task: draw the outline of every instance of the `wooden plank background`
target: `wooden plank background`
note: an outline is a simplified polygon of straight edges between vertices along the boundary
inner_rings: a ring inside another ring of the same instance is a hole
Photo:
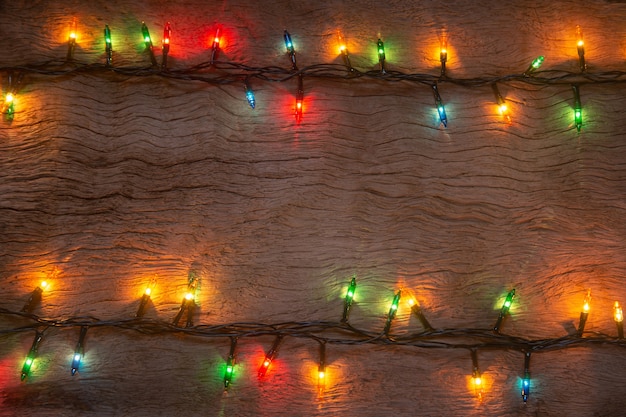
[[[28,74],[19,93],[15,120],[0,122],[0,307],[18,311],[40,279],[57,267],[60,271],[35,314],[56,319],[81,316],[115,319],[133,317],[145,283],[156,274],[159,280],[146,316],[170,321],[179,307],[190,269],[202,277],[195,323],[265,322],[339,320],[347,281],[356,274],[359,289],[349,322],[371,331],[382,328],[392,295],[400,287],[412,289],[436,328],[490,328],[498,313],[502,296],[513,286],[518,291],[505,333],[528,338],[552,338],[574,333],[586,289],[594,294],[587,330],[615,335],[611,307],[615,300],[626,302],[624,278],[626,271],[626,85],[598,84],[580,87],[585,121],[579,134],[573,124],[571,87],[500,83],[500,90],[512,107],[510,126],[498,115],[491,87],[439,86],[448,112],[449,128],[439,126],[428,86],[406,82],[305,79],[304,119],[297,125],[292,113],[297,83],[253,82],[258,108],[250,110],[240,85],[213,86],[198,82],[90,74],[55,77]],[[0,333],[0,415],[75,415],[347,416],[438,415],[620,415],[626,405],[626,351],[616,346],[581,347],[532,355],[532,393],[526,405],[519,396],[524,357],[517,351],[478,351],[486,386],[482,402],[467,388],[472,365],[468,351],[369,345],[327,347],[329,382],[323,396],[316,393],[317,342],[286,337],[275,365],[261,382],[255,372],[273,337],[244,338],[239,341],[235,383],[224,393],[221,374],[229,347],[228,339],[162,335],[149,336],[117,329],[91,329],[87,335],[84,365],[74,378],[68,370],[79,329],[48,329],[39,351],[39,362],[26,382],[20,382],[19,371],[33,333]],[[626,69],[626,3],[622,1],[453,1],[222,1],[13,1],[0,3],[0,66],[7,67],[65,58],[68,21],[77,16],[79,29],[75,59],[84,62],[104,62],[102,30],[107,23],[113,32],[114,66],[149,65],[138,33],[144,20],[157,41],[167,20],[173,25],[170,68],[184,68],[208,60],[212,30],[220,22],[226,34],[222,58],[251,65],[289,67],[281,34],[286,27],[293,36],[300,66],[342,61],[337,52],[337,29],[347,37],[353,65],[363,71],[376,68],[375,44],[379,31],[385,39],[389,69],[437,75],[439,37],[448,37],[450,77],[495,76],[522,72],[538,54],[547,57],[543,68],[577,71],[575,25],[584,28],[589,73]],[[400,307],[393,334],[421,332],[420,324]],[[0,330],[13,329],[29,321],[0,315]]]

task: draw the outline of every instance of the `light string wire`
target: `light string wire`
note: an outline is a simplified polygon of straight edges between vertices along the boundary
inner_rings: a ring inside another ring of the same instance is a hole
[[[187,327],[179,327],[163,320],[146,318],[135,318],[111,320],[102,320],[92,316],[79,316],[62,319],[43,318],[31,313],[13,311],[0,307],[0,315],[20,318],[32,322],[23,326],[0,330],[0,335],[6,335],[34,331],[46,331],[51,328],[115,328],[134,331],[147,335],[180,334],[208,338],[246,338],[270,335],[314,340],[320,343],[336,345],[363,345],[367,344],[405,346],[428,349],[509,350],[524,352],[550,351],[590,345],[608,345],[626,348],[626,340],[603,333],[586,331],[583,336],[576,333],[553,338],[531,339],[494,332],[490,329],[484,328],[432,329],[412,334],[394,335],[386,335],[383,329],[379,332],[357,328],[346,322],[318,321],[292,321],[269,324],[260,322],[237,322],[211,325],[203,324]]]
[[[49,61],[42,63],[0,67],[0,73],[23,73],[47,76],[65,77],[86,74],[94,75],[115,74],[128,77],[159,77],[183,81],[198,81],[213,85],[224,85],[243,82],[254,79],[270,82],[284,82],[300,77],[343,80],[368,79],[391,82],[407,81],[432,85],[445,82],[465,87],[480,87],[498,82],[519,82],[536,86],[556,85],[617,84],[626,83],[626,71],[582,72],[574,72],[562,70],[550,70],[536,71],[531,74],[517,73],[506,75],[469,78],[457,78],[446,75],[440,76],[424,73],[407,73],[400,71],[387,69],[384,73],[379,70],[362,71],[342,64],[323,63],[310,65],[299,69],[289,69],[276,66],[256,67],[241,63],[220,61],[207,61],[190,67],[178,69],[136,66],[118,67],[97,63],[81,63],[74,61]]]

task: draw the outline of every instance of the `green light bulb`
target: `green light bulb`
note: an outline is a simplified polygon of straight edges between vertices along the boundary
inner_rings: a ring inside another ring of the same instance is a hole
[[[534,69],[538,69],[542,64],[544,60],[544,57],[542,56],[538,56],[531,64],[532,68]]]
[[[342,317],[341,322],[347,322],[348,314],[354,298],[356,286],[356,280],[354,276],[349,285],[344,302],[344,308]]]

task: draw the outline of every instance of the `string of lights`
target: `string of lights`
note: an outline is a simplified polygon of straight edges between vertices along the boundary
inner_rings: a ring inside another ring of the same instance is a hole
[[[231,386],[236,362],[236,345],[241,339],[264,336],[274,336],[274,341],[258,371],[259,378],[264,378],[276,356],[285,338],[309,339],[320,344],[320,353],[318,389],[322,390],[326,383],[326,345],[370,345],[403,346],[424,349],[462,349],[470,352],[472,363],[472,380],[477,397],[482,398],[481,376],[478,364],[478,352],[482,350],[518,351],[524,354],[524,377],[522,383],[522,399],[527,401],[530,390],[530,354],[584,346],[614,346],[626,348],[626,341],[623,337],[623,314],[618,302],[613,306],[614,319],[617,326],[617,337],[601,332],[585,332],[584,327],[589,315],[591,300],[591,289],[584,298],[578,329],[575,333],[552,338],[533,339],[501,333],[501,328],[514,300],[515,288],[506,295],[494,328],[434,328],[426,319],[411,290],[401,289],[394,294],[383,330],[373,330],[358,328],[348,322],[348,312],[353,304],[357,287],[356,278],[352,278],[346,292],[341,321],[291,321],[275,323],[249,322],[239,322],[216,324],[193,324],[192,318],[195,305],[194,294],[199,285],[199,278],[193,270],[189,275],[187,293],[173,322],[144,317],[144,312],[157,280],[151,280],[140,300],[138,313],[132,318],[105,320],[92,316],[79,316],[62,319],[44,318],[31,312],[41,300],[44,289],[48,288],[47,280],[34,289],[22,311],[0,308],[0,315],[22,321],[19,327],[0,330],[0,336],[35,331],[35,337],[22,367],[21,380],[26,379],[36,359],[38,350],[46,332],[52,329],[80,329],[78,341],[72,358],[71,369],[72,376],[78,372],[85,353],[85,342],[89,328],[108,328],[133,331],[146,335],[159,335],[178,334],[206,338],[228,338],[231,345],[227,360],[224,381],[225,390]],[[390,330],[399,309],[403,293],[411,313],[418,318],[423,328],[421,332],[396,334]],[[178,323],[186,311],[188,316],[184,327]]]

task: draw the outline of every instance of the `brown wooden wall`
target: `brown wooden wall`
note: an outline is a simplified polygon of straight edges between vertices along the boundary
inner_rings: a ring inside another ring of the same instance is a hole
[[[498,83],[512,111],[510,125],[498,113],[490,84],[467,86],[444,82],[438,86],[446,106],[449,127],[439,125],[430,88],[418,82],[304,77],[304,116],[299,124],[292,115],[297,83],[251,80],[258,107],[248,107],[242,83],[218,86],[200,82],[98,72],[60,76],[26,73],[17,97],[14,121],[0,121],[0,308],[18,312],[42,277],[59,268],[34,315],[57,320],[90,316],[103,320],[133,318],[145,284],[156,274],[159,279],[145,317],[170,322],[179,307],[190,270],[201,276],[195,325],[245,322],[340,321],[347,282],[357,276],[357,297],[350,314],[351,325],[375,333],[382,329],[393,294],[399,289],[412,290],[436,329],[491,329],[506,292],[515,287],[516,297],[502,333],[532,340],[560,337],[575,333],[583,297],[590,287],[593,298],[585,338],[617,334],[611,311],[615,299],[626,303],[626,84],[580,81],[584,123],[579,134],[573,122],[574,93],[569,84],[537,85],[516,81]],[[587,344],[532,354],[532,391],[526,405],[519,395],[524,355],[516,349],[478,349],[478,360],[486,383],[482,402],[468,386],[473,366],[467,349],[429,349],[391,344],[327,345],[328,384],[321,396],[315,387],[319,344],[309,338],[285,337],[275,363],[262,381],[256,371],[274,336],[244,337],[239,340],[234,385],[224,393],[222,375],[230,340],[169,333],[150,335],[112,327],[90,328],[85,343],[85,360],[74,377],[69,368],[79,327],[48,328],[30,377],[20,382],[20,369],[35,333],[9,331],[33,320],[2,314],[0,318],[0,414],[28,416],[70,415],[351,416],[532,415],[619,416],[626,406],[626,351],[615,343]],[[294,38],[299,66],[342,62],[337,50],[337,29],[347,37],[353,66],[362,71],[377,69],[375,45],[379,31],[385,40],[388,69],[410,73],[439,74],[439,37],[448,38],[450,78],[494,77],[521,73],[536,56],[545,55],[544,70],[578,72],[575,25],[583,27],[589,74],[626,70],[626,3],[622,1],[322,1],[12,1],[0,2],[0,68],[65,59],[69,21],[76,16],[79,33],[73,58],[79,62],[104,62],[102,28],[108,23],[113,34],[113,66],[149,66],[140,37],[141,20],[150,27],[159,61],[162,26],[168,20],[174,29],[168,67],[180,70],[208,60],[212,32],[218,22],[225,28],[223,59],[256,67],[289,65],[281,35],[286,28]],[[402,302],[390,333],[403,338],[423,330]],[[452,339],[450,343],[476,343],[475,339]],[[2,70],[2,88],[6,92],[7,72]]]

